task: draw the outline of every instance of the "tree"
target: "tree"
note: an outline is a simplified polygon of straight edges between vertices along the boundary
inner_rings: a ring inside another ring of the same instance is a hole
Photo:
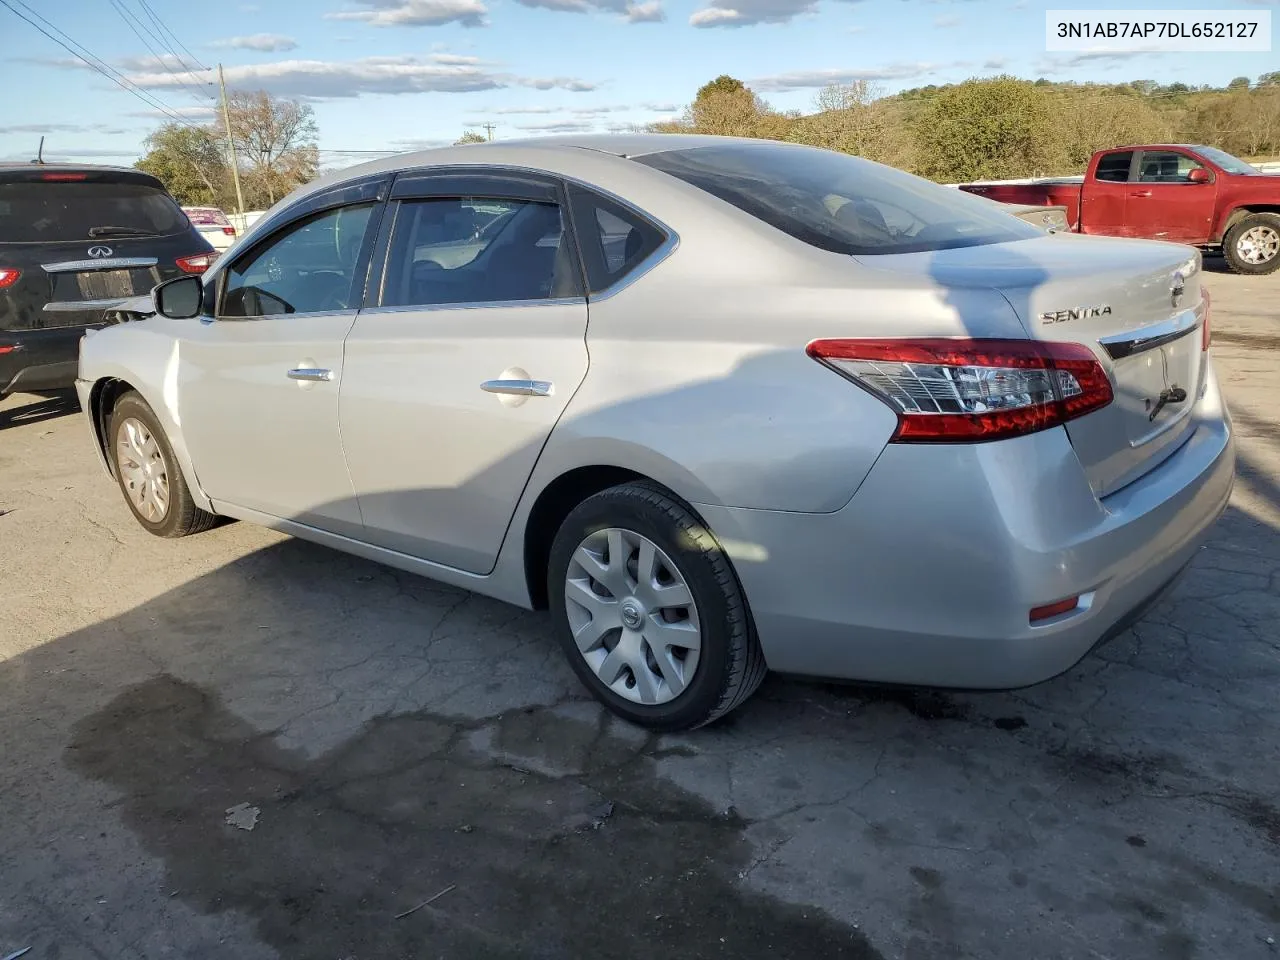
[[[718,94],[737,94],[747,90],[745,84],[741,81],[728,75],[721,75],[699,88],[695,96],[695,102],[704,98]]]
[[[137,168],[155,176],[161,181],[180,204],[191,206],[209,205],[226,206],[230,198],[230,168],[227,162],[223,144],[211,129],[170,122],[155,130],[145,141],[146,153],[136,164]]]
[[[318,168],[318,132],[312,107],[299,101],[276,98],[264,91],[249,92],[237,91],[228,97],[230,124],[239,159],[248,169],[243,177],[247,204],[269,206],[297,186],[315,178]]]
[[[1267,87],[1280,86],[1280,72],[1269,72],[1259,76],[1256,82],[1255,86],[1259,88]]]
[[[969,81],[943,89],[919,114],[915,128],[920,151],[920,172],[936,179],[952,182],[989,178],[1028,176],[1045,172],[1054,165],[1054,121],[1049,96],[1030,82],[1006,76]]]
[[[1227,86],[1228,91],[1243,90],[1248,90],[1250,86],[1250,81],[1248,77],[1240,76],[1231,80]]]
[[[455,145],[462,145],[480,143],[485,143],[487,139],[474,131],[468,130],[455,142]]]

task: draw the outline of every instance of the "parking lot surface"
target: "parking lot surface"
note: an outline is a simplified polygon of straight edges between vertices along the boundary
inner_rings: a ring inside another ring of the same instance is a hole
[[[13,396],[0,405],[0,954],[31,946],[28,960],[180,957],[357,960],[440,957],[1126,958],[1256,958],[1280,956],[1280,280],[1213,274],[1215,353],[1239,436],[1239,478],[1231,508],[1177,590],[1138,624],[1055,681],[1014,693],[962,694],[823,685],[773,678],[729,720],[689,735],[654,737],[609,718],[580,688],[540,616],[237,522],[182,541],[155,540],[138,527],[96,460],[72,399]]]

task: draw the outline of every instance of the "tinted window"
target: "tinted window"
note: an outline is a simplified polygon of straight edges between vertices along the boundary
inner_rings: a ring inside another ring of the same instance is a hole
[[[436,198],[401,202],[386,266],[382,306],[404,306],[523,301],[582,295],[571,244],[566,242],[561,212],[557,204],[505,199],[465,198]]]
[[[1114,182],[1128,182],[1133,155],[1132,151],[1106,154],[1099,159],[1096,171],[1096,179]]]
[[[863,159],[827,150],[779,144],[736,144],[671,151],[635,158],[643,163],[679,178],[731,204],[794,237],[822,249],[843,254],[868,255],[930,251],[1016,240],[1043,235],[1040,231],[975,197]]]
[[[1147,151],[1142,154],[1139,173],[1139,181],[1147,183],[1188,183],[1188,174],[1195,169],[1200,169],[1201,165],[1185,154],[1171,151]]]
[[[1229,174],[1244,175],[1260,175],[1261,171],[1250,164],[1224,151],[1210,147],[1199,146],[1194,148],[1197,152]]]
[[[578,187],[572,187],[571,194],[590,292],[599,292],[616,282],[645,260],[660,247],[666,238],[664,232],[636,213],[604,197]]]
[[[291,226],[239,260],[226,271],[222,305],[219,315],[225,317],[253,317],[350,309],[358,303],[363,286],[357,273],[373,203],[330,210]]]
[[[47,242],[144,236],[166,236],[186,231],[189,227],[186,217],[168,194],[160,189],[136,183],[84,182],[28,182],[0,182],[0,242]]]

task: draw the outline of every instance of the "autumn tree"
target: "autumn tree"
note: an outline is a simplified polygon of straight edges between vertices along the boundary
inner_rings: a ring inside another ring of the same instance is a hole
[[[915,126],[921,157],[918,171],[935,179],[949,182],[1046,174],[1054,165],[1054,117],[1049,96],[1030,82],[1007,76],[989,79],[973,80],[945,88],[921,111]]]
[[[137,168],[158,177],[180,204],[191,206],[211,205],[227,207],[232,197],[230,186],[230,171],[223,145],[212,129],[176,122],[163,124],[144,141],[146,153],[136,164]]]
[[[299,101],[273,97],[265,91],[248,92],[238,91],[228,97],[231,130],[239,160],[245,166],[241,177],[249,206],[269,206],[299,185],[315,178],[318,168],[318,131],[312,107]]]
[[[463,145],[481,143],[485,143],[487,139],[474,131],[468,130],[457,140],[455,141],[455,145]]]

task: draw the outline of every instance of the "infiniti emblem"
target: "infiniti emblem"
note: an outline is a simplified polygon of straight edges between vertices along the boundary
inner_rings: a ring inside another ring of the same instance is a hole
[[[1171,293],[1171,304],[1175,309],[1179,306],[1183,298],[1185,290],[1184,278],[1182,272],[1177,272],[1173,275]]]
[[[88,256],[94,258],[101,258],[110,257],[113,252],[111,247],[99,245],[88,248],[87,252]]]

